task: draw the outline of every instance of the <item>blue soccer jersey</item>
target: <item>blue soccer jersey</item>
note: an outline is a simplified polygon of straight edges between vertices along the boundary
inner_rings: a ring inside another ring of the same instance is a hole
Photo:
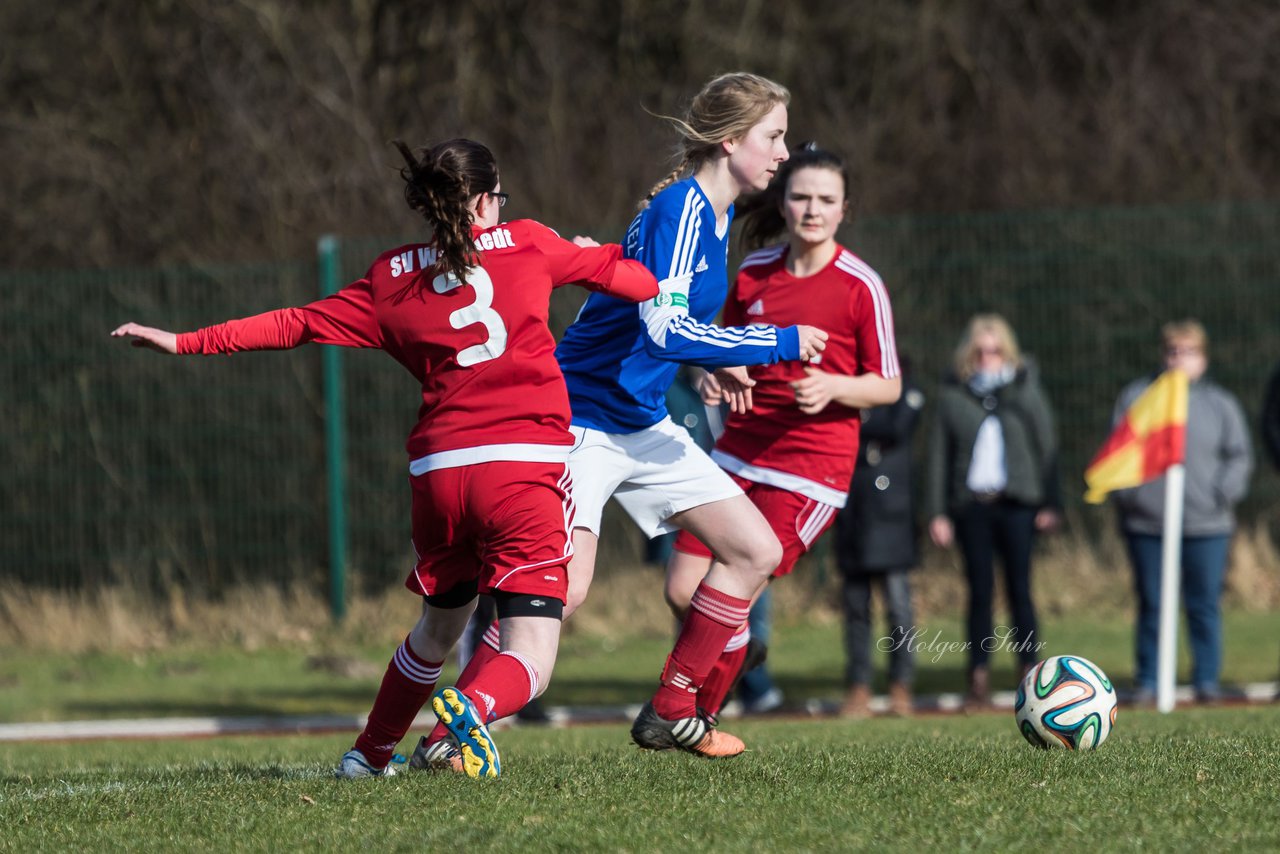
[[[611,433],[630,433],[649,427],[666,416],[665,394],[682,363],[710,368],[771,363],[799,358],[798,328],[761,325],[727,328],[712,325],[728,293],[727,263],[730,210],[722,230],[718,230],[713,206],[691,177],[667,187],[631,222],[625,240],[625,256],[641,261],[659,280],[661,290],[656,298],[638,305],[593,292],[555,351],[566,380],[574,424]]]

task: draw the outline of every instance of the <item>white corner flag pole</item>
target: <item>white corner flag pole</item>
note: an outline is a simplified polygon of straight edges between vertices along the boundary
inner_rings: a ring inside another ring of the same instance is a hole
[[[1161,586],[1158,645],[1157,709],[1163,713],[1172,712],[1175,706],[1175,696],[1178,612],[1180,592],[1181,543],[1185,479],[1185,465],[1176,464],[1167,469],[1162,545]]]

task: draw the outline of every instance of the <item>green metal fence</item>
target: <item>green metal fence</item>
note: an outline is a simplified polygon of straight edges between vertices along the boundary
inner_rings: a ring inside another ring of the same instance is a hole
[[[1062,477],[1067,500],[1080,507],[1082,470],[1106,435],[1115,398],[1123,384],[1160,365],[1160,327],[1169,320],[1194,317],[1204,322],[1210,335],[1211,375],[1242,399],[1257,445],[1257,414],[1267,375],[1280,355],[1280,205],[1259,203],[1161,208],[1006,213],[952,217],[906,218],[868,222],[858,231],[857,247],[883,273],[894,300],[901,350],[916,356],[928,387],[946,367],[966,319],[975,311],[996,310],[1010,319],[1024,348],[1035,355],[1057,415],[1062,443]],[[1280,488],[1274,475],[1260,464],[1244,514],[1251,521],[1275,504]],[[1111,519],[1107,512],[1083,514],[1086,520]]]
[[[347,240],[330,244],[332,273],[317,258],[253,266],[0,274],[0,326],[6,354],[0,386],[8,415],[0,424],[5,480],[0,495],[0,578],[65,587],[116,581],[161,585],[179,583],[212,593],[240,579],[305,580],[327,590],[336,567],[346,567],[365,587],[398,584],[411,560],[404,439],[416,417],[418,393],[413,379],[383,354],[308,347],[287,353],[177,359],[133,350],[106,334],[126,319],[180,330],[312,299],[327,286],[355,278],[390,240]],[[929,393],[947,363],[966,319],[977,310],[1005,313],[1039,364],[1060,420],[1065,497],[1079,508],[1080,471],[1105,434],[1114,396],[1125,382],[1156,365],[1159,326],[1169,319],[1198,316],[1211,333],[1212,374],[1240,397],[1253,423],[1266,376],[1280,354],[1280,203],[867,219],[857,224],[845,241],[882,273],[894,300],[899,342]],[[641,547],[637,533],[613,513],[601,543],[605,564],[634,563]],[[1278,479],[1261,465],[1242,515],[1250,522],[1269,515],[1280,501]],[[552,317],[558,332],[570,321],[583,296],[565,288],[554,297]],[[1101,525],[1107,511],[1081,509],[1078,518]]]

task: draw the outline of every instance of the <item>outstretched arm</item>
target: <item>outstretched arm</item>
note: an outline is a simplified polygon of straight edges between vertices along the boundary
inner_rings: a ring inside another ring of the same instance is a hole
[[[807,359],[823,350],[827,334],[813,327],[801,326],[780,327],[761,324],[720,327],[690,315],[690,293],[698,268],[698,259],[709,251],[724,252],[720,244],[704,249],[701,239],[703,199],[693,187],[680,198],[674,195],[656,200],[646,212],[634,220],[626,238],[629,254],[653,272],[659,281],[660,294],[638,307],[642,344],[647,354],[655,359],[712,368],[765,364],[786,360]]]
[[[657,297],[641,304],[639,311],[645,350],[654,358],[712,368],[774,363],[783,360],[807,360],[821,353],[828,337],[826,332],[811,326],[778,327],[769,325],[755,325],[739,327],[724,327],[697,322],[688,312],[691,275],[659,281],[660,292]]]
[[[301,307],[280,309],[246,318],[233,320],[185,333],[173,333],[133,323],[123,324],[110,334],[114,337],[129,337],[134,345],[172,354],[203,354],[230,353],[252,350],[274,350],[289,349],[308,342],[354,347],[381,347],[381,334],[372,310],[372,302],[367,279],[361,279],[331,296]]]
[[[168,331],[141,325],[130,321],[118,327],[111,332],[111,337],[120,337],[129,338],[132,346],[149,348],[165,354],[177,354],[177,334]]]
[[[600,244],[590,237],[576,236],[570,241],[563,240],[552,230],[538,223],[529,221],[529,230],[547,261],[549,272],[555,285],[579,284],[591,290],[634,302],[650,299],[658,293],[658,285],[654,276],[642,264],[622,258],[622,246],[615,244]]]

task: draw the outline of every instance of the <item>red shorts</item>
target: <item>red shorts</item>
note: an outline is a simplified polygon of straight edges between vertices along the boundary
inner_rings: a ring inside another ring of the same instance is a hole
[[[412,489],[412,536],[418,562],[404,584],[418,595],[443,595],[458,585],[477,580],[481,594],[495,591],[551,597],[564,602],[567,594],[567,564],[572,553],[570,534],[573,518],[570,477],[567,463],[501,461],[441,469],[410,477]]]
[[[783,558],[773,573],[775,578],[790,574],[799,558],[806,553],[819,536],[833,524],[838,508],[789,490],[755,482],[731,474],[731,476],[766,519],[783,547]],[[674,548],[685,553],[711,558],[712,552],[692,534],[682,530],[675,541]]]

